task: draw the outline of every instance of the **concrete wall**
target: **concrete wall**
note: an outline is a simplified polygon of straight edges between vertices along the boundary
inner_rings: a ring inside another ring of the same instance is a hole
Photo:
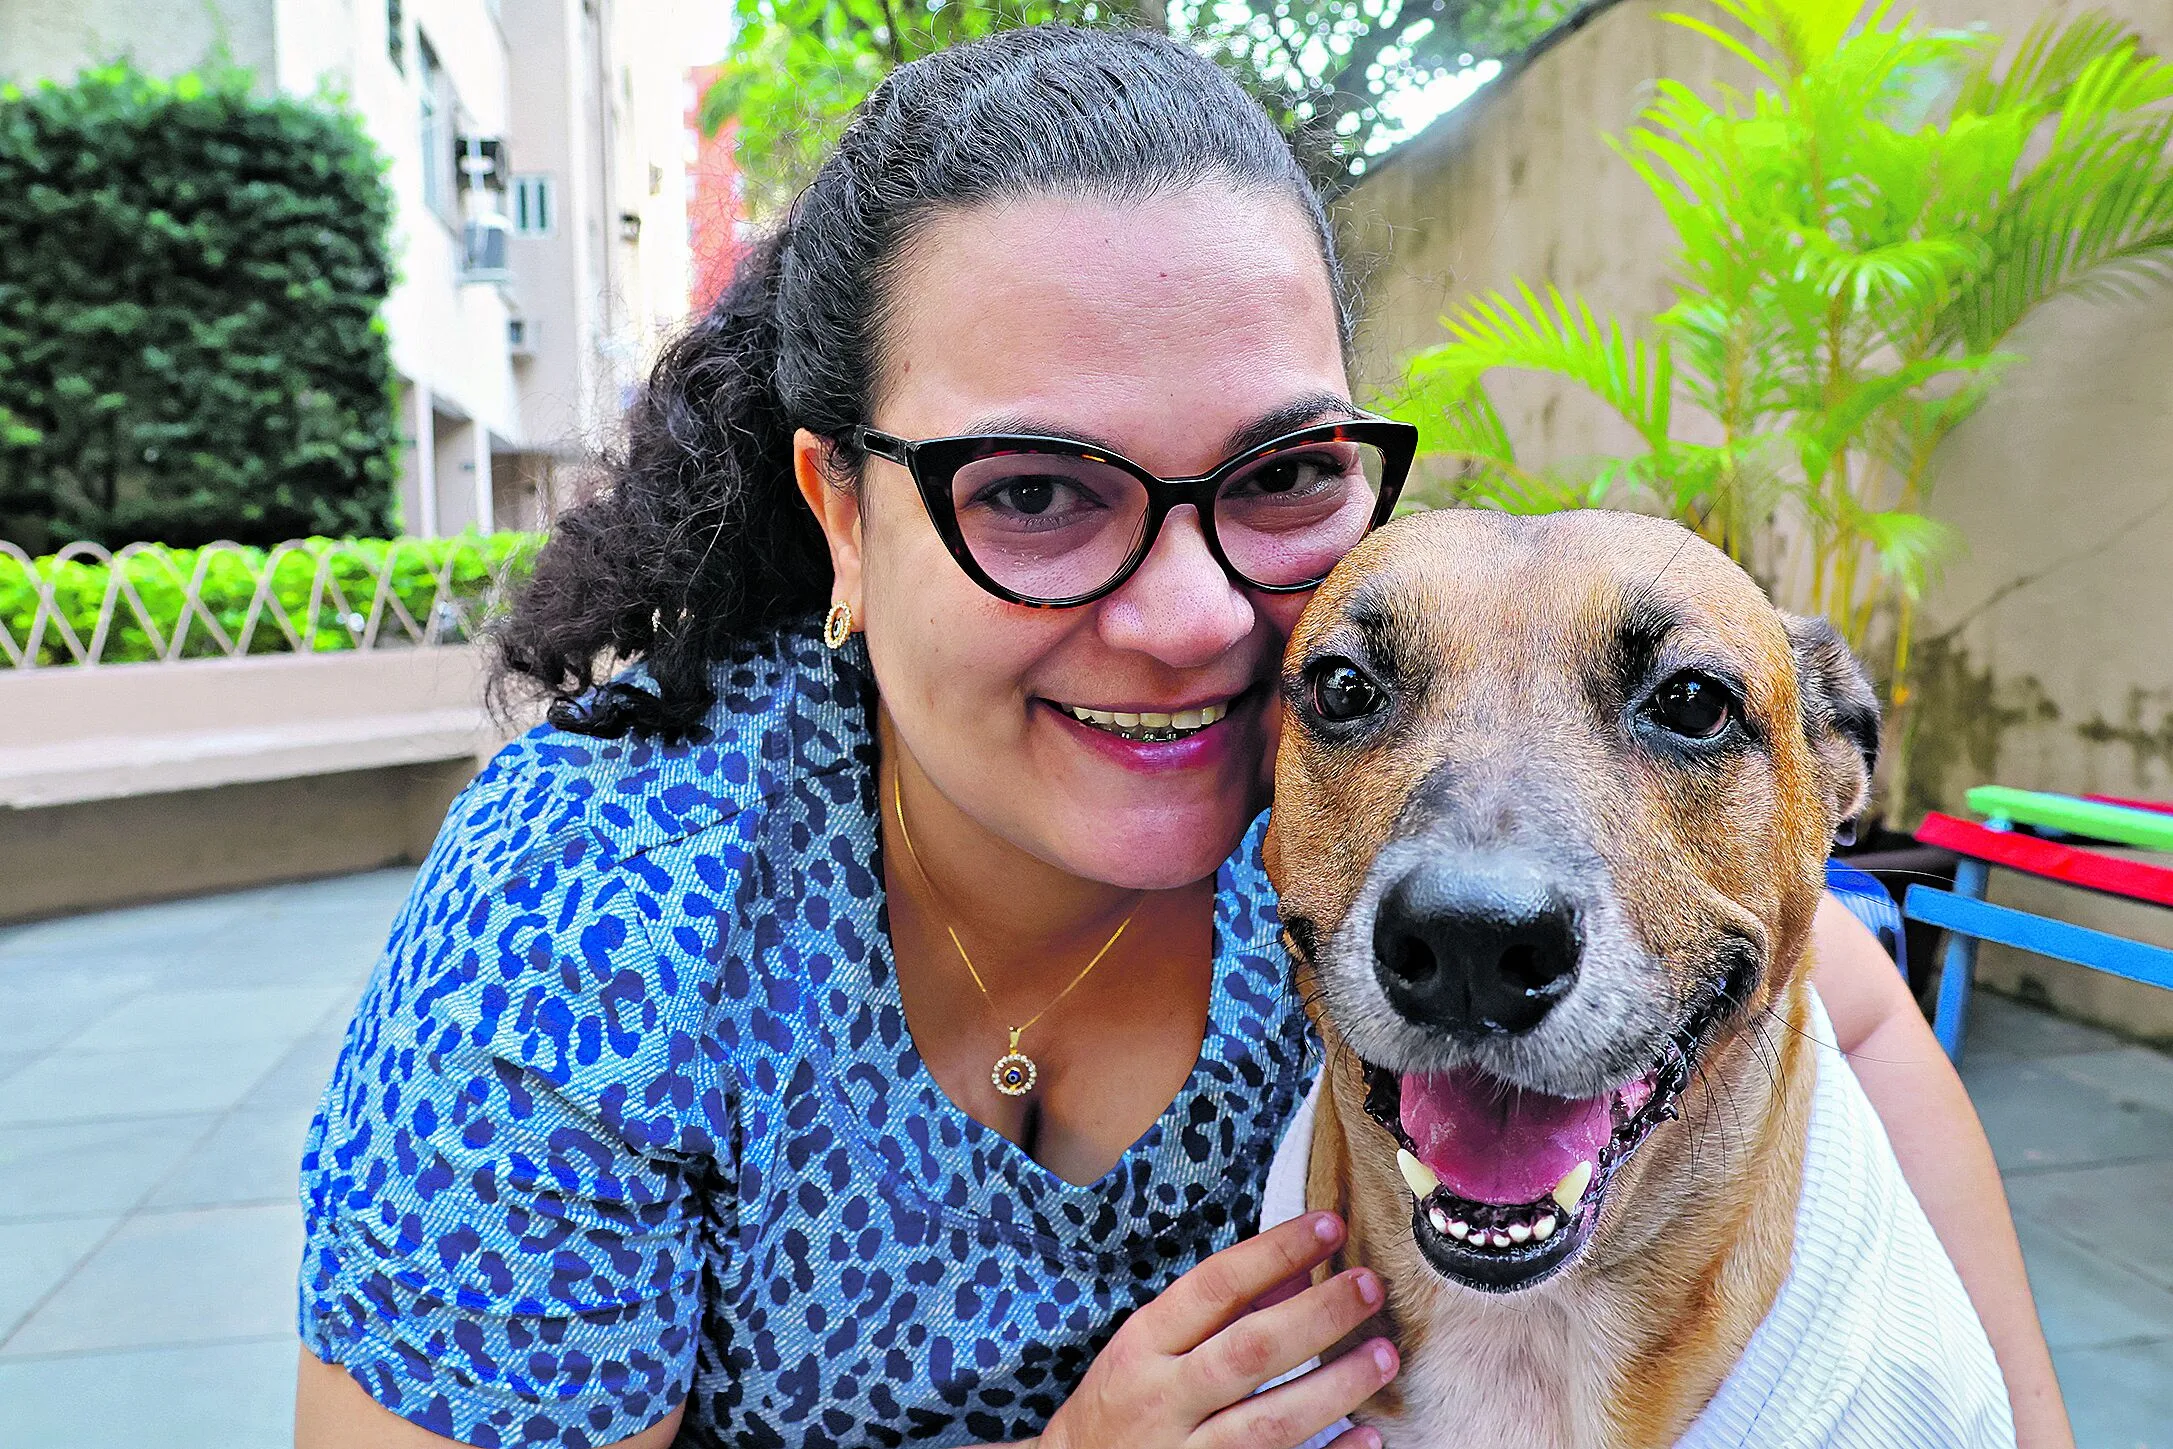
[[[15,722],[0,738],[0,922],[262,883],[336,874],[423,858],[452,798],[507,735],[482,709],[482,660],[474,648],[451,647],[350,654],[0,671],[0,718]]]
[[[2063,300],[2036,315],[2012,342],[2029,359],[1945,449],[1932,508],[1967,540],[1924,607],[1921,735],[1912,797],[1956,811],[1968,786],[1992,780],[2032,788],[2173,798],[2173,377],[2173,288],[2136,303]],[[1657,19],[1675,0],[1624,0],[1593,13],[1397,153],[1342,204],[1348,254],[1367,291],[1357,359],[1364,386],[1391,386],[1409,353],[1443,338],[1438,319],[1455,297],[1512,283],[1553,281],[1606,313],[1645,317],[1667,302],[1672,233],[1634,175],[1600,138],[1624,130],[1662,75],[1698,84],[1723,73],[1712,45]],[[2127,1030],[2173,1037],[2173,995],[1988,950],[1986,979],[2014,988],[2028,980],[2065,1008]],[[1531,379],[1508,379],[1501,393],[1506,422],[1533,459],[1561,459],[1624,445],[1619,426],[1583,397]],[[2173,945],[2173,913],[2130,911],[2067,891],[2051,899],[1999,877],[1994,899],[2052,906],[2069,918]],[[2022,0],[1932,0],[1919,11],[1929,23],[2018,34],[2041,15],[2082,9]],[[2161,54],[2173,49],[2173,9],[2160,0],[2128,0],[2105,7],[2140,29]]]
[[[69,78],[87,66],[127,58],[149,73],[168,76],[200,68],[222,48],[232,62],[253,70],[268,90],[276,77],[275,0],[0,0],[0,80],[27,83],[46,78]]]
[[[0,811],[0,924],[285,881],[317,878],[422,861],[450,803],[474,772],[473,763],[455,761],[362,770],[101,801],[37,811]]]

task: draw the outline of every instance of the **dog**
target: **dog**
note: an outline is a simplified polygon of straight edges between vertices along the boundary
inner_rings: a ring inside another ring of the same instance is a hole
[[[1386,1332],[1402,1352],[1401,1375],[1360,1413],[1392,1449],[1630,1449],[1669,1444],[2012,1445],[2009,1404],[1986,1338],[1832,1035],[1811,985],[1810,934],[1831,842],[1865,806],[1879,733],[1879,709],[1862,669],[1829,624],[1780,614],[1741,568],[1696,535],[1661,520],[1595,510],[1536,517],[1450,509],[1407,516],[1372,535],[1323,584],[1288,643],[1274,803],[1264,848],[1297,978],[1326,1051],[1321,1078],[1274,1168],[1269,1222],[1311,1206],[1343,1214],[1349,1238],[1324,1273],[1369,1264],[1389,1285],[1382,1313],[1354,1338]]]

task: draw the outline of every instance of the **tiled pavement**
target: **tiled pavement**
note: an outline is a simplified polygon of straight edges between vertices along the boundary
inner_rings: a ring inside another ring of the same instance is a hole
[[[410,876],[394,871],[0,930],[0,1449],[268,1449],[289,1443],[294,1359],[292,1277],[300,1232],[293,1173],[300,1142],[350,1010]],[[1998,1153],[2083,1449],[2173,1449],[2173,1059],[1996,998],[1978,998],[1965,1073]]]

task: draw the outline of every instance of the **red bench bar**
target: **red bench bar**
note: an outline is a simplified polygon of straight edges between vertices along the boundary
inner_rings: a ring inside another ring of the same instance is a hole
[[[1915,835],[1920,842],[1945,848],[1967,857],[2106,894],[2173,907],[2173,869],[2080,848],[2011,831],[1996,830],[1935,812],[1926,816]]]

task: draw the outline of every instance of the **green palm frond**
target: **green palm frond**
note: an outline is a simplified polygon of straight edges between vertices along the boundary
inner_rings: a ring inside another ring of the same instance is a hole
[[[2103,285],[2126,276],[2163,276],[2173,262],[2173,164],[2166,156],[2173,143],[2173,114],[2138,125],[2104,127],[2088,137],[2069,131],[2067,145],[2056,148],[1992,209],[1982,226],[1988,258],[1939,318],[1936,335],[1974,350],[1990,350],[2034,307],[2093,278]]]
[[[1754,90],[1661,79],[1631,129],[1609,142],[1651,193],[1675,233],[1671,303],[1641,326],[1597,317],[1582,301],[1523,285],[1469,299],[1445,320],[1450,341],[1413,360],[1411,401],[1448,500],[1521,511],[1603,504],[1659,511],[1696,529],[1759,574],[1795,589],[1792,606],[1827,609],[1860,648],[1883,617],[1896,623],[1896,670],[1905,664],[1909,611],[1957,540],[1926,512],[1941,443],[1983,404],[2013,358],[2000,344],[2033,309],[2064,293],[2116,299],[2173,279],[2173,66],[2146,53],[2130,30],[2096,11],[2034,25],[2010,58],[1995,34],[1922,28],[1881,0],[1714,0],[1715,12],[1666,17],[1751,68]],[[1520,457],[1488,390],[1497,369],[1526,370],[1572,383],[1601,399],[1634,429],[1639,444],[1616,456],[1565,461]]]
[[[1415,391],[1436,380],[1449,384],[1452,398],[1488,372],[1501,367],[1553,374],[1580,384],[1615,410],[1652,449],[1666,448],[1672,419],[1672,361],[1665,338],[1649,341],[1634,336],[1616,320],[1601,321],[1583,301],[1566,298],[1551,285],[1542,296],[1520,283],[1514,296],[1495,291],[1470,299],[1442,321],[1451,341],[1413,358],[1407,376]]]
[[[2003,75],[1995,75],[1996,52],[1988,47],[1964,79],[1955,103],[1956,113],[1981,115],[2021,109],[2043,111],[2058,107],[2067,90],[2093,60],[2135,41],[2125,24],[2100,11],[2088,11],[2065,20],[2054,14],[2039,19],[2025,34]]]

